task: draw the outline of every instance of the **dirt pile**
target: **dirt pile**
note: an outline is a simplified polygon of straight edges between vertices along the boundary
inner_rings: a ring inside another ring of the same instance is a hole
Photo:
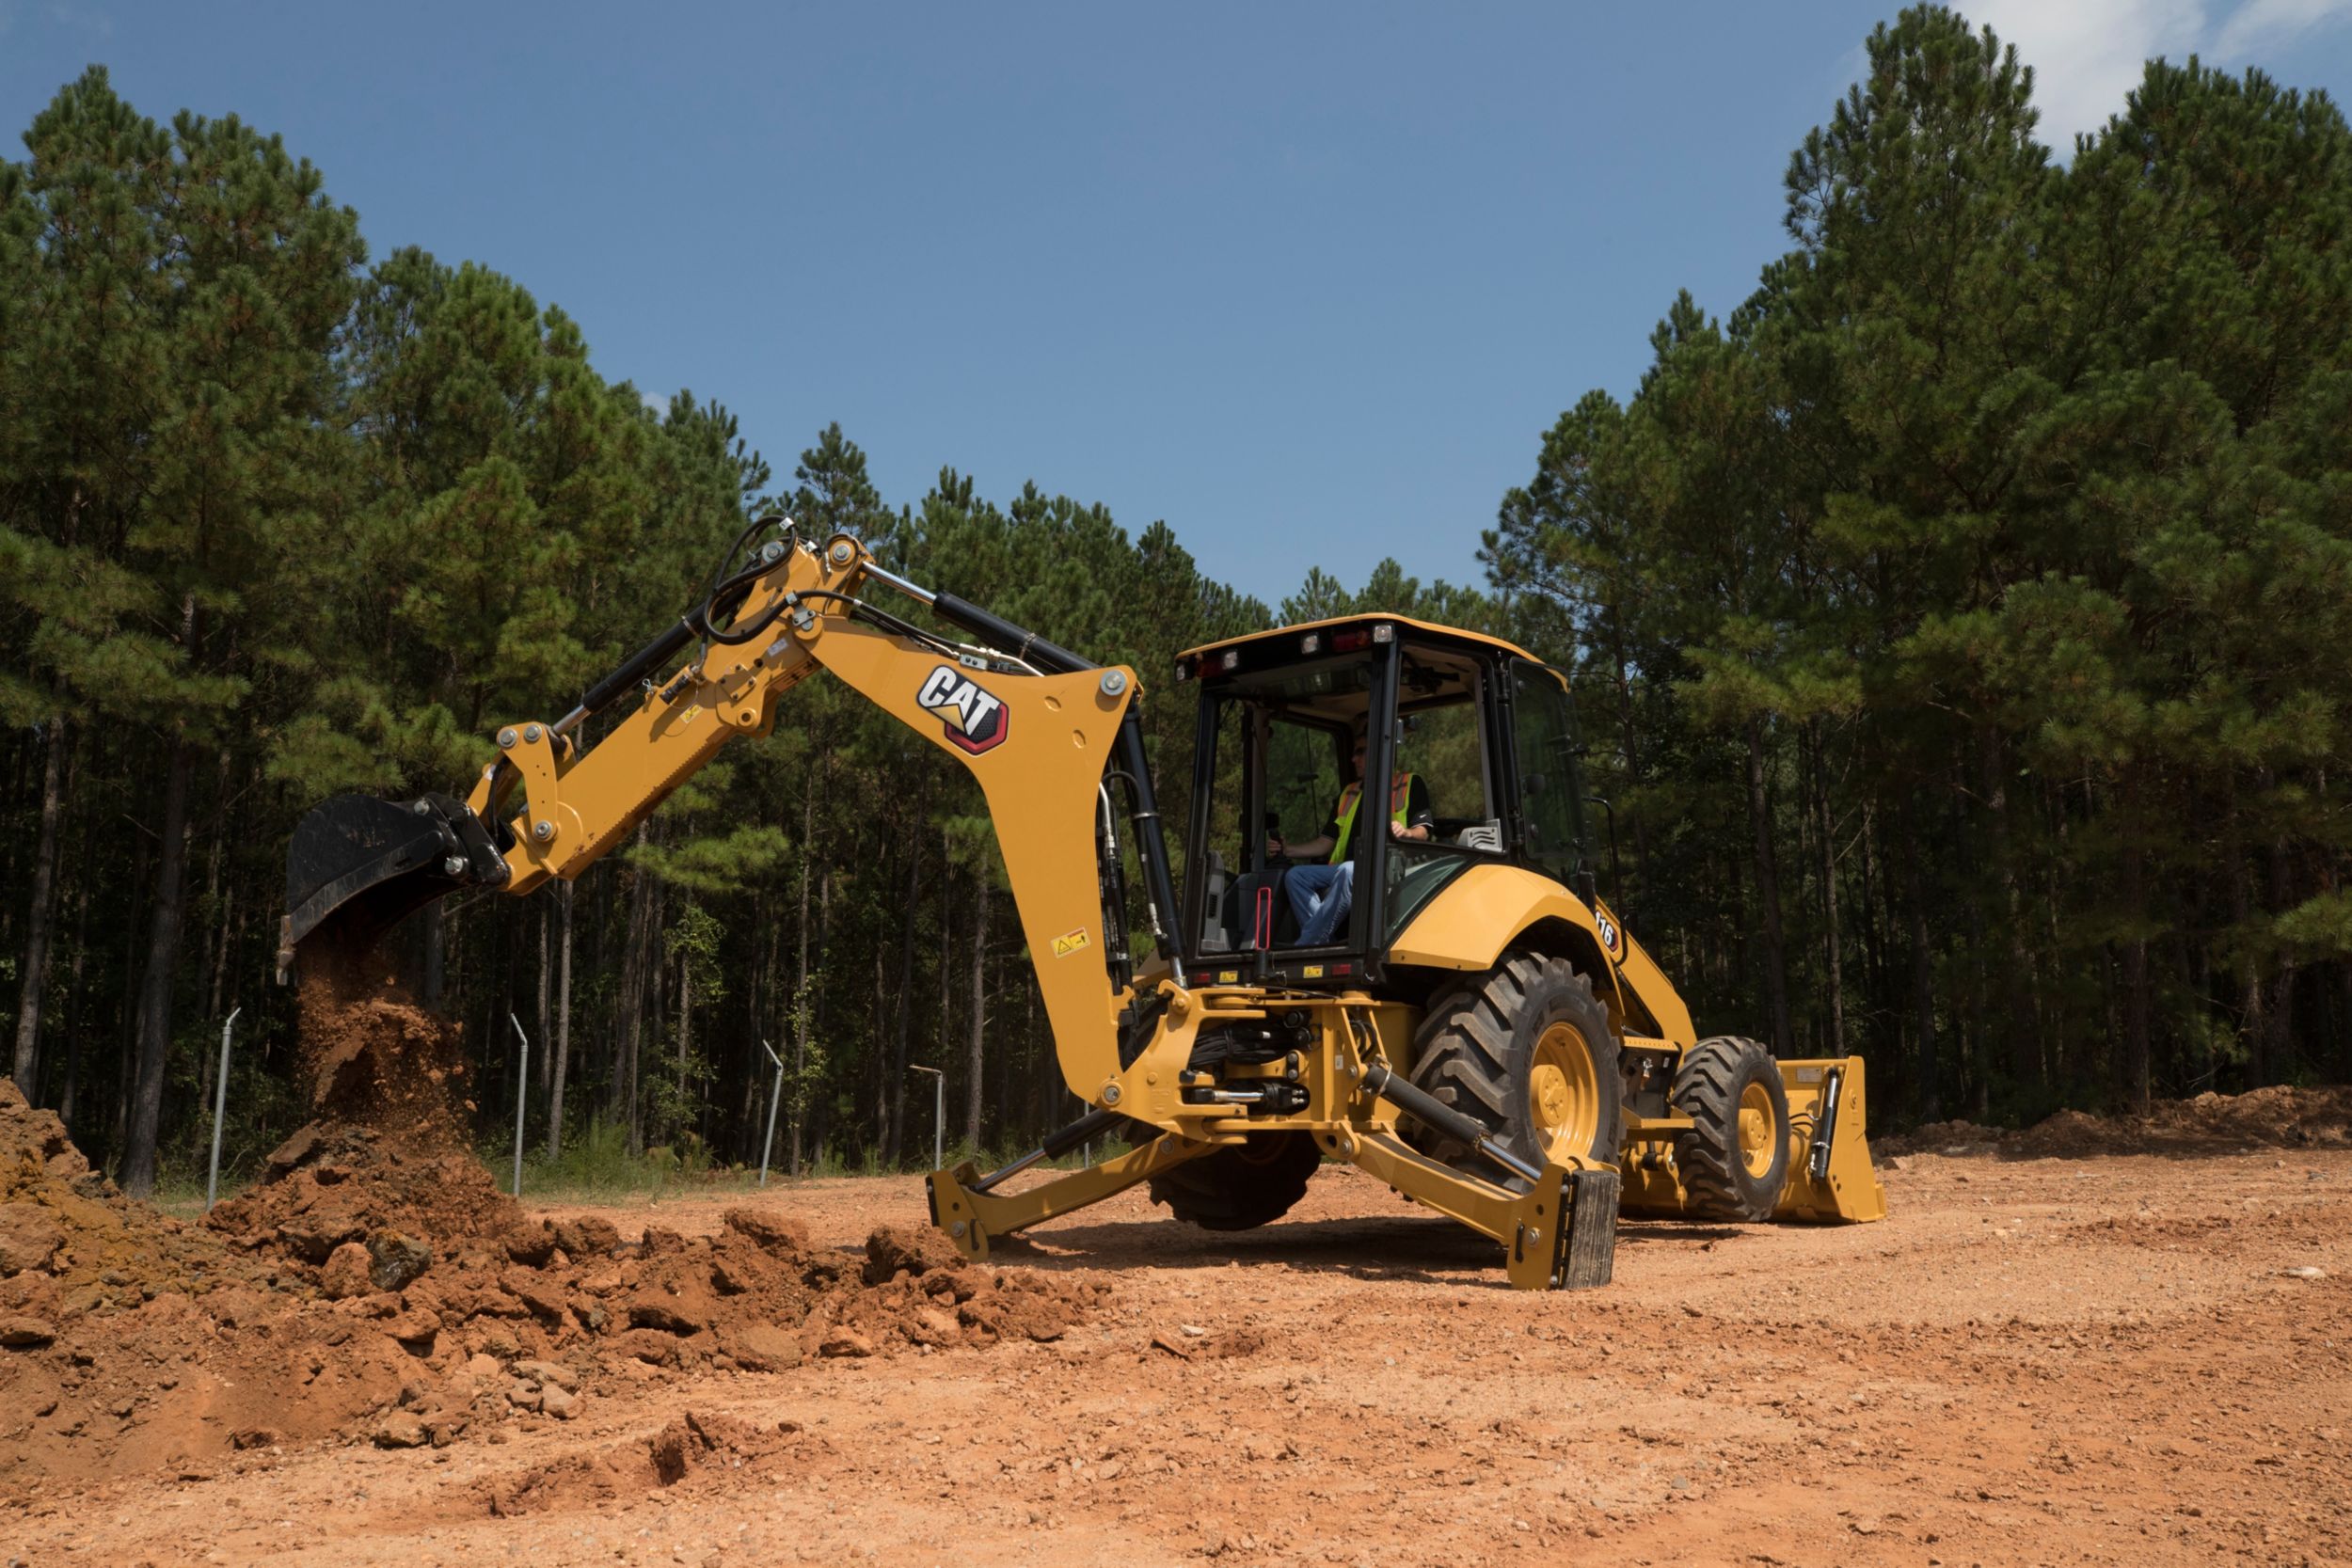
[[[2186,1100],[2155,1101],[2148,1116],[2096,1116],[2077,1111],[2062,1111],[2027,1129],[2013,1132],[1961,1120],[1926,1124],[1901,1135],[1872,1141],[1882,1153],[1992,1153],[2007,1158],[2074,1158],[2106,1154],[2208,1152],[2248,1147],[2343,1148],[2352,1144],[2352,1086],[2300,1087],[2279,1085],[2231,1096],[2209,1092]]]
[[[262,1185],[215,1209],[201,1227],[183,1227],[122,1197],[88,1170],[52,1115],[33,1112],[0,1080],[0,1497],[43,1481],[172,1466],[195,1474],[239,1449],[330,1436],[395,1448],[443,1445],[514,1422],[566,1421],[616,1381],[700,1370],[781,1371],[811,1359],[1057,1338],[1108,1291],[1088,1278],[971,1266],[936,1232],[878,1228],[860,1252],[812,1246],[801,1226],[770,1209],[731,1209],[716,1235],[690,1237],[655,1226],[628,1243],[605,1220],[531,1221],[463,1147],[454,1032],[391,995],[333,998],[306,992],[319,1118],[274,1152]],[[700,1463],[714,1449],[691,1431],[655,1468]]]
[[[121,1195],[103,1173],[92,1171],[54,1112],[30,1108],[11,1080],[0,1077],[0,1314],[12,1319],[33,1318],[51,1327],[59,1316],[134,1305],[166,1291],[200,1291],[224,1277],[223,1250],[206,1236]]]

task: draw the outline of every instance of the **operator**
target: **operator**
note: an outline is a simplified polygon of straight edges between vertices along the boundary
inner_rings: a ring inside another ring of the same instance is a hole
[[[1268,857],[1316,863],[1295,864],[1284,882],[1299,925],[1298,946],[1327,944],[1352,907],[1353,857],[1351,841],[1361,796],[1361,783],[1351,783],[1343,789],[1321,835],[1296,846],[1286,845],[1277,836],[1268,837]],[[1433,835],[1434,815],[1427,787],[1420,776],[1399,769],[1391,777],[1389,830],[1392,837],[1426,843]],[[1352,756],[1357,780],[1363,777],[1368,747],[1361,728],[1355,736]]]

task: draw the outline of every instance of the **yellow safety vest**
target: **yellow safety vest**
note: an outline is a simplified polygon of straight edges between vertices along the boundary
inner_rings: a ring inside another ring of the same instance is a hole
[[[1337,817],[1338,831],[1327,863],[1336,864],[1346,859],[1354,821],[1360,799],[1360,784],[1351,783],[1343,790]],[[1410,798],[1410,788],[1414,775],[1400,772],[1392,778],[1391,820],[1401,826],[1405,825]]]

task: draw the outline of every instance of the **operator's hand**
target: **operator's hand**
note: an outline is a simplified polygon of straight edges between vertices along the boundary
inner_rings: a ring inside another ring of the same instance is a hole
[[[1392,838],[1422,840],[1428,836],[1427,830],[1422,826],[1407,827],[1391,819],[1390,828]]]
[[[1286,844],[1279,835],[1268,834],[1265,843],[1265,850],[1268,857],[1276,859],[1283,858],[1286,854]]]

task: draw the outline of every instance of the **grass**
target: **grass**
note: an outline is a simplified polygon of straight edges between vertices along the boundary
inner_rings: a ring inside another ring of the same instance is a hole
[[[757,1165],[721,1165],[694,1148],[681,1153],[657,1148],[631,1155],[624,1124],[598,1118],[583,1125],[553,1158],[535,1143],[525,1153],[522,1191],[531,1201],[543,1204],[643,1202],[759,1190]],[[922,1164],[886,1168],[871,1151],[853,1164],[832,1147],[818,1149],[797,1180],[785,1173],[782,1148],[770,1173],[770,1187],[787,1187],[798,1180],[919,1174],[929,1169],[929,1144],[909,1151]],[[183,1220],[200,1220],[205,1211],[202,1173],[167,1164],[154,1199],[161,1211]],[[968,1159],[984,1171],[996,1169],[1029,1151],[1030,1145],[1015,1148],[975,1148],[960,1141],[946,1148],[946,1164],[951,1168]],[[499,1139],[474,1151],[502,1192],[512,1189],[512,1142]],[[256,1172],[223,1170],[219,1196],[225,1199],[244,1190]],[[1087,1164],[1081,1149],[1031,1168],[1073,1170]],[[1092,1152],[1099,1159],[1121,1151],[1122,1144],[1099,1140]]]

